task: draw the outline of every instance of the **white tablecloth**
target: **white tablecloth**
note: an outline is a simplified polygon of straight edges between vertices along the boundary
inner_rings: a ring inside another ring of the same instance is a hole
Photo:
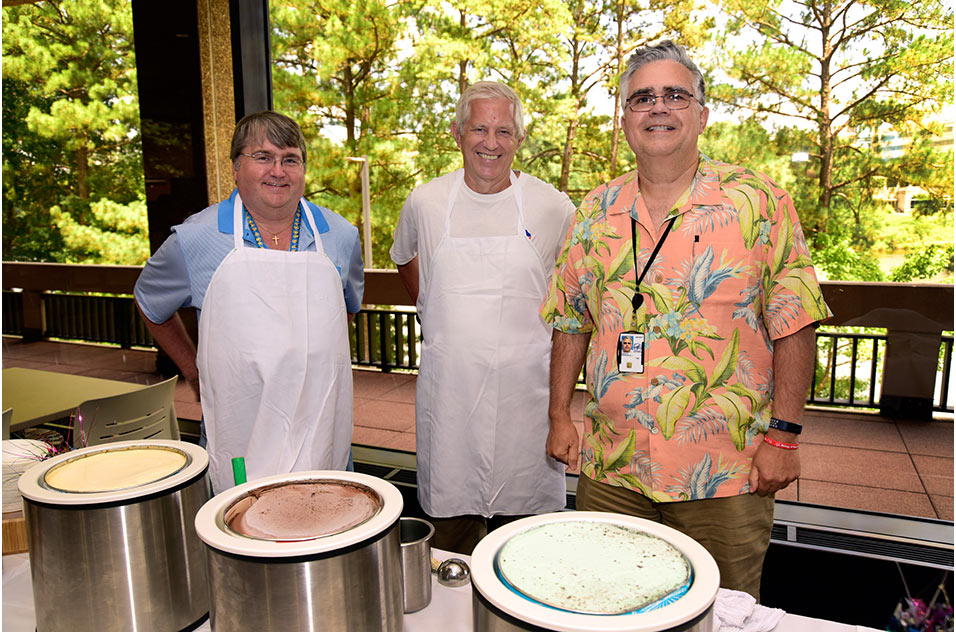
[[[472,612],[471,585],[458,588],[450,588],[439,585],[434,575],[432,575],[433,591],[431,604],[419,612],[404,616],[404,632],[472,632]],[[35,619],[32,586],[28,554],[2,556],[2,632],[33,632],[35,628]],[[773,632],[879,632],[869,628],[843,624],[790,614],[786,614]],[[432,549],[433,556],[440,560],[453,556],[448,552]],[[208,620],[197,630],[207,632],[211,629]],[[456,556],[468,560],[468,556]]]

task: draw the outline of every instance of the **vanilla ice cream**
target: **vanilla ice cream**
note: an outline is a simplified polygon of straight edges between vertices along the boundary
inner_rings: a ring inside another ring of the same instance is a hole
[[[59,491],[92,493],[126,489],[152,483],[181,470],[186,464],[186,455],[178,450],[160,447],[137,447],[112,449],[94,452],[68,460],[51,468],[44,477],[45,483],[50,487]]]

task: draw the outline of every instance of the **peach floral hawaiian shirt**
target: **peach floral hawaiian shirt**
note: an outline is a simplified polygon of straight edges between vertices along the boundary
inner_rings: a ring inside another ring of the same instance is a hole
[[[769,421],[773,388],[773,341],[829,316],[791,197],[765,176],[737,166],[713,162],[702,155],[695,180],[658,227],[652,225],[638,188],[637,172],[631,172],[593,190],[579,207],[542,308],[542,316],[557,330],[568,333],[591,333],[586,374],[590,400],[586,407],[582,473],[596,481],[633,489],[656,501],[678,501],[746,494],[750,463]],[[646,334],[643,374],[619,372],[616,357],[618,334],[631,330]],[[633,262],[632,217],[636,220],[638,270],[642,271],[672,216],[678,217],[642,282],[643,302],[636,311],[631,307],[637,276]]]

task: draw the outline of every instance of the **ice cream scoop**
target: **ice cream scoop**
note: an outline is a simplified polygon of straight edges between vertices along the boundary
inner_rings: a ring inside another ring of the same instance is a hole
[[[466,562],[458,558],[450,558],[438,563],[433,558],[432,565],[435,570],[438,580],[441,585],[455,588],[466,585],[470,582],[470,569]]]

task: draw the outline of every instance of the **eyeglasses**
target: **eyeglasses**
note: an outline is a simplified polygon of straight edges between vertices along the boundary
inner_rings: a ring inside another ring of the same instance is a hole
[[[278,162],[283,169],[290,170],[300,169],[304,166],[304,162],[300,157],[288,155],[280,158],[266,152],[257,152],[253,154],[241,153],[238,155],[249,157],[259,166],[271,168]]]
[[[658,99],[662,99],[665,106],[668,110],[682,110],[688,108],[692,100],[697,100],[695,97],[685,92],[677,91],[672,91],[662,95],[645,94],[643,93],[633,95],[626,100],[625,105],[633,112],[645,112],[652,109]]]

